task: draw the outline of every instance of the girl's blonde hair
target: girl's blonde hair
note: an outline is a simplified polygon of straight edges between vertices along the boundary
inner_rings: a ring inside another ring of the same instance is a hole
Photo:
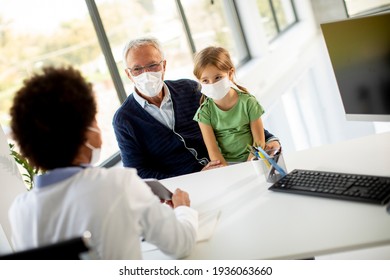
[[[195,55],[194,60],[194,68],[193,73],[199,81],[203,72],[207,66],[211,65],[224,72],[228,72],[233,69],[236,70],[230,56],[229,52],[224,48],[220,47],[215,47],[211,46],[202,50]],[[234,79],[234,74],[232,80],[233,84],[240,90],[245,93],[248,93],[248,91],[244,86],[238,85]],[[204,96],[202,94],[201,103],[204,101]]]

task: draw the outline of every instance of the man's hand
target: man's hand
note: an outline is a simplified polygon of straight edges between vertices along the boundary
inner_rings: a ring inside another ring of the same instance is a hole
[[[204,171],[217,168],[225,166],[221,164],[220,160],[212,160],[214,161],[210,161],[201,171]]]

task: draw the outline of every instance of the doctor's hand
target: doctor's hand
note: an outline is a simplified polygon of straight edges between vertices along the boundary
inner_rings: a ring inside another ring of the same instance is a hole
[[[178,188],[179,189],[176,189],[172,196],[173,209],[179,206],[186,206],[190,207],[190,201],[188,193]]]
[[[172,200],[168,200],[160,199],[160,202],[163,204],[165,204],[171,207],[172,208],[173,208],[173,204]]]
[[[225,166],[221,164],[220,160],[213,160],[209,162],[201,171],[204,171],[217,168]]]

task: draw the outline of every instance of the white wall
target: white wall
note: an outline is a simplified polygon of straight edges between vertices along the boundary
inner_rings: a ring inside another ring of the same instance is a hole
[[[365,122],[347,121],[330,61],[319,24],[325,21],[345,18],[346,14],[342,0],[332,0],[333,6],[322,0],[294,0],[299,22],[270,42],[266,38],[257,9],[255,0],[237,1],[242,23],[253,59],[242,67],[237,70],[237,82],[248,88],[264,107],[266,112],[262,118],[266,128],[281,139],[285,152],[300,150],[372,134],[377,132],[377,125],[372,122]]]
[[[313,11],[317,24],[326,23],[324,22],[334,21],[346,18],[347,16],[344,6],[344,1],[342,0],[311,0]]]
[[[23,182],[22,177],[20,173],[17,165],[10,153],[8,144],[7,139],[0,124],[0,190],[0,223],[9,241],[11,236],[11,231],[9,222],[8,217],[8,210],[12,202],[17,195],[27,190]]]
[[[248,63],[239,69],[237,74],[239,82],[249,89],[260,101],[263,105],[267,106],[277,99],[280,95],[286,91],[306,67],[303,54],[307,52],[308,47],[318,33],[318,29],[315,22],[311,6],[309,0],[295,0],[299,22],[296,24],[273,41],[268,43],[264,33],[259,14],[254,0],[248,1],[238,1],[240,16],[243,20],[243,24],[251,53],[254,58]],[[249,3],[253,3],[251,7]]]

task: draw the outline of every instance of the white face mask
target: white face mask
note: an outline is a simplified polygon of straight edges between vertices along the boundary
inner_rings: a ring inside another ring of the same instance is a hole
[[[219,100],[226,96],[226,95],[229,91],[231,87],[231,83],[228,77],[228,76],[225,77],[216,83],[210,84],[202,84],[202,88],[201,92],[208,97],[214,100]]]
[[[101,152],[101,148],[97,148],[93,147],[90,143],[86,142],[85,145],[86,146],[91,149],[92,153],[91,159],[90,160],[90,164],[93,165],[94,165],[99,161]],[[88,127],[88,130],[90,130],[100,134],[100,130],[94,127]]]
[[[163,72],[145,72],[137,76],[132,76],[136,88],[143,94],[149,97],[155,97],[161,90],[163,86],[162,73]]]
[[[87,142],[88,143],[85,143],[86,146],[91,149],[92,153],[91,159],[90,162],[91,165],[94,165],[99,161],[101,152],[101,148],[96,148],[92,146],[92,145]]]

